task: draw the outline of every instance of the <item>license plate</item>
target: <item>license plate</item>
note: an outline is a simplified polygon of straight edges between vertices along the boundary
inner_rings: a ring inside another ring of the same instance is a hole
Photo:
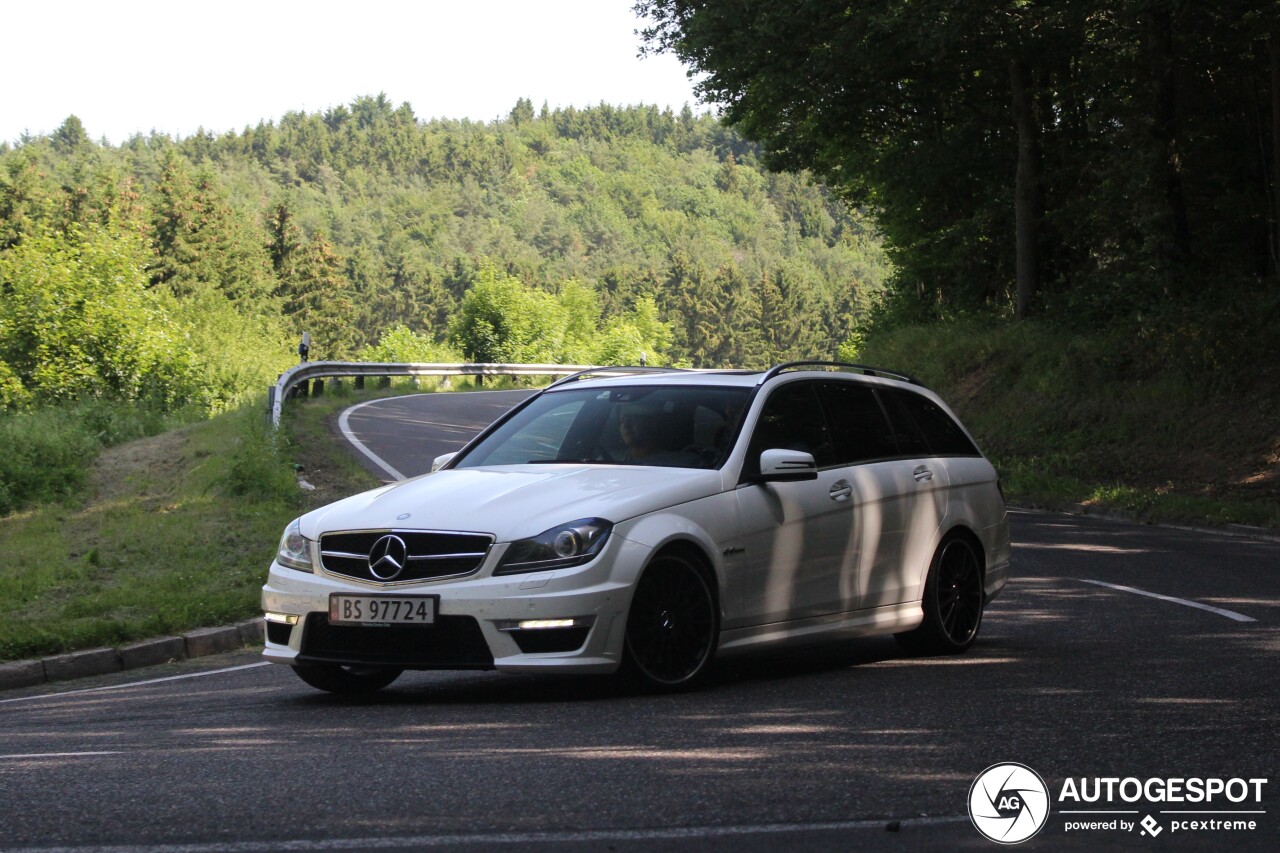
[[[395,625],[430,625],[434,623],[439,597],[432,596],[351,595],[347,594],[330,594],[329,617],[331,624]]]

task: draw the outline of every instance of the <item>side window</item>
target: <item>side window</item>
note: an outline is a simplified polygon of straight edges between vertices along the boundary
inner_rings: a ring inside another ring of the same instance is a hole
[[[837,464],[834,447],[813,382],[798,382],[782,386],[771,393],[756,424],[749,448],[747,471],[755,471],[762,450],[777,448],[805,451],[813,455],[819,468]]]
[[[886,390],[881,392],[899,435],[906,433],[917,436],[921,446],[919,451],[903,449],[903,454],[916,455],[928,454],[942,456],[979,456],[979,452],[960,427],[944,411],[931,401],[921,395],[901,390]]]
[[[819,394],[827,414],[834,443],[838,464],[851,464],[895,457],[900,454],[892,429],[872,388],[849,382],[827,382],[820,387]]]

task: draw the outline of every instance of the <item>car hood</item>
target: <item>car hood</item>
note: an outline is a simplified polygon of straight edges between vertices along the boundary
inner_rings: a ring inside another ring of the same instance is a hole
[[[567,521],[596,516],[614,523],[713,494],[722,489],[721,472],[708,470],[607,465],[521,465],[443,470],[347,498],[307,514],[301,521],[301,534],[312,540],[329,531],[392,528],[491,532],[499,542],[528,538]]]

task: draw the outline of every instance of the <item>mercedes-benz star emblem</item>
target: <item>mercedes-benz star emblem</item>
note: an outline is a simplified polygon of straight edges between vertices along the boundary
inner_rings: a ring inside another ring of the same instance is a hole
[[[407,547],[405,543],[400,537],[390,534],[381,537],[375,542],[368,555],[368,563],[370,572],[375,579],[383,581],[390,581],[397,577],[403,569],[407,561]]]

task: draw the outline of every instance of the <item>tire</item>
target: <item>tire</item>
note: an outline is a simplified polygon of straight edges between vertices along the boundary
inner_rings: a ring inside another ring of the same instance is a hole
[[[332,693],[348,695],[371,694],[389,685],[401,675],[404,670],[395,668],[350,666],[335,664],[300,664],[293,667],[295,673],[307,684],[318,689]]]
[[[670,553],[658,555],[645,570],[636,586],[627,619],[621,675],[633,685],[647,691],[675,691],[692,687],[704,677],[714,656],[719,636],[719,609],[711,583],[700,565],[680,555]]]
[[[977,549],[970,540],[962,536],[951,536],[941,543],[931,562],[922,600],[924,615],[922,623],[914,630],[894,635],[902,647],[913,653],[940,655],[960,654],[968,650],[976,640],[982,622],[984,597],[981,561]]]

